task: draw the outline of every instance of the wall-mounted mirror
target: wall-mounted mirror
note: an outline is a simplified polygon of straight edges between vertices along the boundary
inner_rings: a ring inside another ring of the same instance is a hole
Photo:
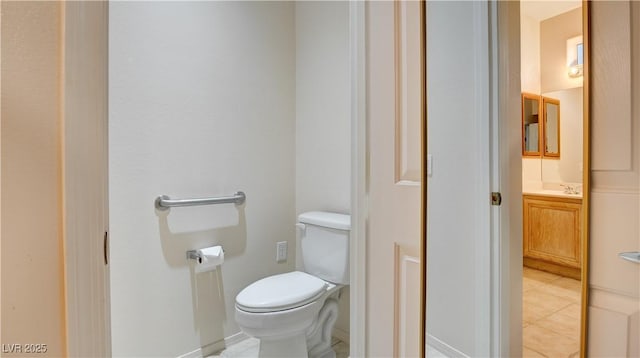
[[[556,99],[546,97],[542,97],[543,109],[543,124],[544,142],[543,149],[544,147],[543,157],[548,158],[546,157],[559,159],[560,155],[560,101]]]
[[[522,152],[524,157],[537,157],[541,156],[542,130],[540,111],[540,96],[538,95],[526,93],[522,93],[522,133],[523,137],[522,146]]]

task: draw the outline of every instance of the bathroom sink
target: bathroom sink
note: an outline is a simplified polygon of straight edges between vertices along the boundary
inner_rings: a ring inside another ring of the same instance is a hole
[[[534,190],[524,193],[527,194],[542,195],[560,197],[579,198],[583,197],[581,193],[575,194],[570,194],[563,191],[565,190],[563,190],[542,189],[538,190]]]

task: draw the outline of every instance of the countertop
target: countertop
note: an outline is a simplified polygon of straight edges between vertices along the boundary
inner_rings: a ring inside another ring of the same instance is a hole
[[[531,190],[523,191],[523,195],[530,195],[543,196],[558,197],[574,199],[582,199],[582,193],[578,194],[568,194],[561,190],[540,189]]]

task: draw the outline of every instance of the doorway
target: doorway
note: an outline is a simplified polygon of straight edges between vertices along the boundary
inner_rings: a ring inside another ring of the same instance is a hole
[[[524,357],[576,357],[585,355],[584,334],[586,325],[585,304],[586,271],[588,260],[586,240],[588,225],[588,136],[588,83],[586,71],[587,9],[579,2],[559,2],[551,6],[532,1],[521,1],[520,6],[520,34],[522,153],[523,258],[522,297],[522,351]]]

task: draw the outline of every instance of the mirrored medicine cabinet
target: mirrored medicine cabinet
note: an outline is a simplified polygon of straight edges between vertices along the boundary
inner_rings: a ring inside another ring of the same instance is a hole
[[[539,157],[553,159],[560,159],[560,101],[555,99],[535,94],[527,93],[522,93],[522,153],[523,157]]]

